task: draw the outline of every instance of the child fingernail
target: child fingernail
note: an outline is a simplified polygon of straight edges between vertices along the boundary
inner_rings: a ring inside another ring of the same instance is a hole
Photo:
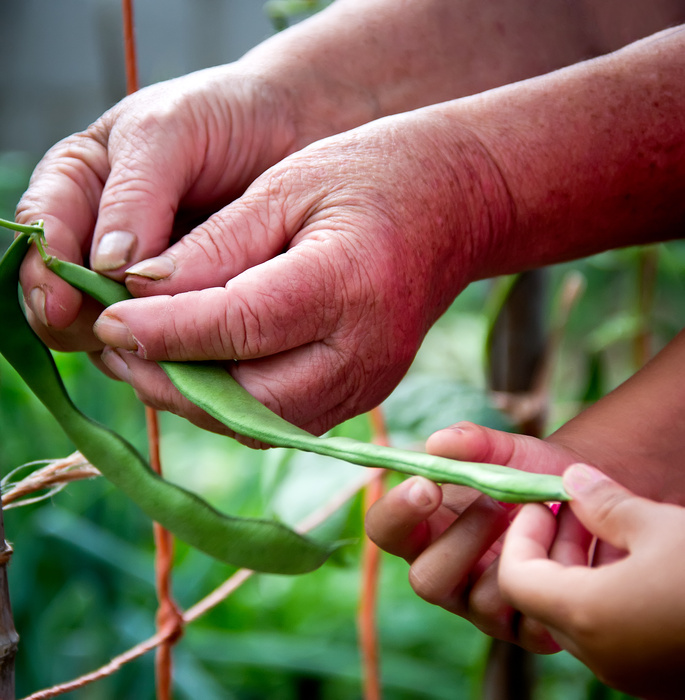
[[[121,268],[130,261],[136,241],[136,237],[131,232],[117,231],[105,234],[100,241],[93,256],[92,263],[93,270],[104,271],[112,271]]]
[[[173,260],[166,256],[160,256],[137,263],[126,270],[127,274],[135,275],[155,280],[167,279],[175,270],[175,266]]]
[[[599,482],[606,480],[606,478],[602,472],[588,465],[582,464],[575,464],[567,468],[563,476],[563,482],[565,487],[571,494],[584,492],[592,489]]]
[[[430,493],[422,479],[413,478],[408,492],[407,493],[407,501],[411,504],[419,508],[425,508],[432,504],[433,499]]]

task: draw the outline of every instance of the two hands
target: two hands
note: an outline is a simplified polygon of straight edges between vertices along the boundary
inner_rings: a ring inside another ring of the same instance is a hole
[[[411,113],[386,118],[305,147],[293,136],[301,128],[278,120],[293,110],[275,90],[267,94],[222,68],[180,80],[176,85],[154,86],[129,97],[84,133],[59,143],[44,157],[17,212],[20,222],[44,218],[49,252],[125,281],[136,299],[118,304],[104,312],[45,269],[35,251],[23,266],[21,278],[31,322],[48,344],[61,350],[87,349],[110,373],[131,383],[145,403],[181,414],[205,428],[222,429],[177,393],[157,366],[158,360],[219,360],[252,395],[289,420],[317,434],[382,402],[405,374],[427,330],[466,283],[465,271],[471,268],[470,246],[451,246],[452,235],[468,242],[475,234],[474,213],[456,208],[459,184],[449,181],[457,160],[479,174],[491,192],[503,189],[474,137],[466,133],[458,139],[458,152],[446,153],[437,136],[442,127],[440,114]],[[436,191],[436,167],[447,181]]]
[[[609,685],[644,698],[677,698],[682,691],[685,608],[682,598],[685,566],[680,563],[685,537],[685,508],[638,497],[595,468],[577,462],[582,456],[563,445],[496,431],[471,424],[460,424],[432,435],[426,446],[432,454],[516,466],[541,467],[564,474],[564,485],[573,499],[556,513],[544,504],[531,504],[515,508],[457,487],[443,486],[415,477],[403,482],[378,501],[367,514],[367,532],[380,547],[410,562],[410,583],[420,597],[468,619],[487,634],[518,644],[537,653],[552,653],[562,648],[571,652]]]

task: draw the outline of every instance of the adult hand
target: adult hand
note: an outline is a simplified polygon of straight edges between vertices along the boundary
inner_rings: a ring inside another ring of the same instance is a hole
[[[17,219],[24,223],[44,218],[49,251],[67,260],[85,264],[116,279],[123,280],[128,266],[166,250],[171,237],[183,235],[196,223],[240,194],[254,177],[299,145],[294,106],[287,93],[263,79],[242,73],[238,65],[208,70],[147,88],[123,100],[83,133],[71,136],[54,146],[40,162],[18,207]],[[30,254],[22,269],[21,279],[32,324],[47,343],[61,350],[95,350],[101,346],[90,330],[100,309],[82,299],[82,295],[45,269],[35,251]]]
[[[505,598],[526,616],[547,627],[557,643],[585,663],[602,681],[622,691],[644,698],[682,698],[683,676],[682,659],[685,648],[685,609],[682,593],[685,577],[682,552],[685,541],[685,509],[669,504],[660,504],[636,496],[597,470],[585,465],[574,465],[564,473],[564,483],[572,498],[570,507],[581,523],[594,535],[625,553],[621,559],[600,567],[589,566],[584,552],[561,562],[552,554],[562,533],[557,530],[549,510],[537,504],[525,506],[514,521],[507,534],[499,565],[499,583]]]
[[[473,133],[465,129],[461,138],[445,139],[440,108],[432,108],[381,120],[309,146],[278,163],[258,179],[238,198],[161,255],[128,269],[127,286],[138,298],[107,308],[94,327],[100,340],[119,351],[107,350],[103,358],[111,371],[132,384],[146,403],[181,414],[208,429],[217,426],[174,391],[154,362],[161,360],[215,360],[228,362],[227,369],[258,400],[303,428],[319,434],[344,419],[375,406],[389,394],[407,370],[427,330],[465,284],[473,265],[471,241],[485,234],[501,212],[502,183]],[[489,218],[484,227],[480,213],[485,205],[485,188],[490,191]]]

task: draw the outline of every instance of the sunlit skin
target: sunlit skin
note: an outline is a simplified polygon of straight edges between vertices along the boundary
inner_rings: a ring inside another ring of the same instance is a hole
[[[617,2],[612,22],[606,19],[607,3],[424,0],[416,2],[340,0],[319,15],[263,43],[238,62],[147,88],[121,102],[89,129],[56,145],[41,162],[17,211],[20,222],[45,218],[48,240],[54,253],[123,279],[139,299],[121,303],[100,316],[94,337],[90,329],[101,311],[44,270],[35,254],[23,266],[22,280],[33,325],[52,347],[89,350],[109,372],[130,382],[144,401],[210,427],[205,416],[178,395],[149,359],[219,359],[246,389],[286,418],[316,433],[381,402],[401,379],[429,327],[467,283],[477,279],[626,245],[681,235],[683,217],[685,58],[683,33],[671,32],[582,64],[577,62],[684,19],[679,3]],[[510,83],[479,95],[449,100]],[[169,242],[192,229],[165,253]]]
[[[468,619],[486,633],[543,654],[565,648],[582,660],[606,683],[641,697],[667,698],[682,695],[682,657],[685,650],[685,608],[682,601],[685,567],[680,565],[685,521],[685,461],[681,451],[685,424],[685,332],[681,332],[658,356],[632,378],[543,441],[465,423],[435,433],[427,442],[428,451],[442,456],[499,463],[536,472],[564,473],[564,483],[573,500],[555,515],[544,505],[513,509],[468,491],[413,478],[392,489],[367,514],[367,532],[381,548],[410,562],[410,583],[419,596]],[[592,463],[597,468],[568,468],[579,462]],[[621,487],[606,475],[624,482]]]

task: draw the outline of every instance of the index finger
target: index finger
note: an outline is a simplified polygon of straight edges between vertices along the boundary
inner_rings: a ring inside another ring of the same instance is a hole
[[[66,138],[49,150],[36,168],[26,192],[18,204],[16,218],[18,222],[29,224],[41,219],[45,221],[45,234],[49,252],[67,261],[82,264],[89,248],[90,240],[97,216],[98,204],[108,169],[106,150],[102,143],[85,133]],[[55,275],[48,271],[36,251],[31,250],[21,269],[21,284],[29,307],[41,322],[56,329],[66,328],[76,320],[81,306],[81,294]]]
[[[503,597],[516,609],[549,627],[557,627],[569,605],[569,599],[573,597],[575,591],[581,591],[589,569],[578,566],[568,567],[549,558],[556,530],[555,519],[549,508],[541,504],[528,504],[523,507],[509,528],[500,557],[498,576]]]

